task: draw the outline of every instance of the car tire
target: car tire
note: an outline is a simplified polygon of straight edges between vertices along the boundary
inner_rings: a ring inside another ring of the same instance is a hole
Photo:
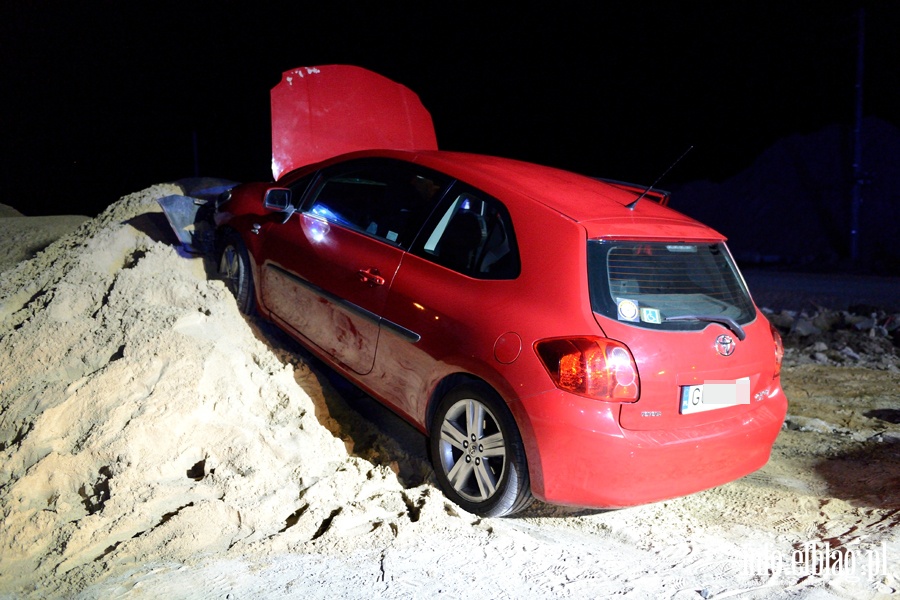
[[[504,401],[488,385],[477,383],[455,387],[440,400],[431,423],[429,447],[438,484],[446,496],[467,511],[486,517],[508,516],[527,508],[533,501],[523,442],[514,420]]]
[[[223,240],[218,262],[218,274],[235,297],[239,310],[243,313],[248,315],[253,314],[255,307],[255,296],[253,280],[250,268],[250,261],[248,253],[244,244],[236,234],[228,234]]]

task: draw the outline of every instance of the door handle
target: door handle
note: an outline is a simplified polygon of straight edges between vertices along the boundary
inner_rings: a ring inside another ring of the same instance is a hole
[[[367,283],[372,286],[380,286],[385,284],[385,279],[380,274],[377,268],[369,268],[367,269],[360,269],[358,272],[361,281]]]

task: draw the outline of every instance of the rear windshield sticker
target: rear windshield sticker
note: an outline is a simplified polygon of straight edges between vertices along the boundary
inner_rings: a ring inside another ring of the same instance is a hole
[[[625,299],[617,298],[618,318],[621,320],[635,322],[639,321],[639,308],[637,302],[629,299]]]
[[[647,323],[654,324],[661,324],[661,315],[659,309],[646,307],[640,307],[640,320]]]

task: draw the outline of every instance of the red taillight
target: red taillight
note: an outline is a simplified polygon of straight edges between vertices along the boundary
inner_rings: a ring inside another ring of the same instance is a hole
[[[628,348],[622,343],[604,338],[593,337],[542,340],[535,344],[535,349],[557,387],[573,393],[601,400],[624,402],[633,402],[639,398],[639,379],[636,365]]]
[[[774,342],[775,356],[775,368],[773,378],[779,377],[782,365],[784,353],[784,349],[782,337],[776,328],[770,324],[770,326]]]

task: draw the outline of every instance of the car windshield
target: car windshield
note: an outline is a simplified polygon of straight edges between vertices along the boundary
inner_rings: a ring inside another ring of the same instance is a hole
[[[755,318],[755,309],[746,288],[724,243],[676,243],[588,240],[588,266],[592,307],[595,312],[620,321],[630,322],[638,326],[668,330],[695,330],[704,328],[711,322],[719,322],[736,331]]]

